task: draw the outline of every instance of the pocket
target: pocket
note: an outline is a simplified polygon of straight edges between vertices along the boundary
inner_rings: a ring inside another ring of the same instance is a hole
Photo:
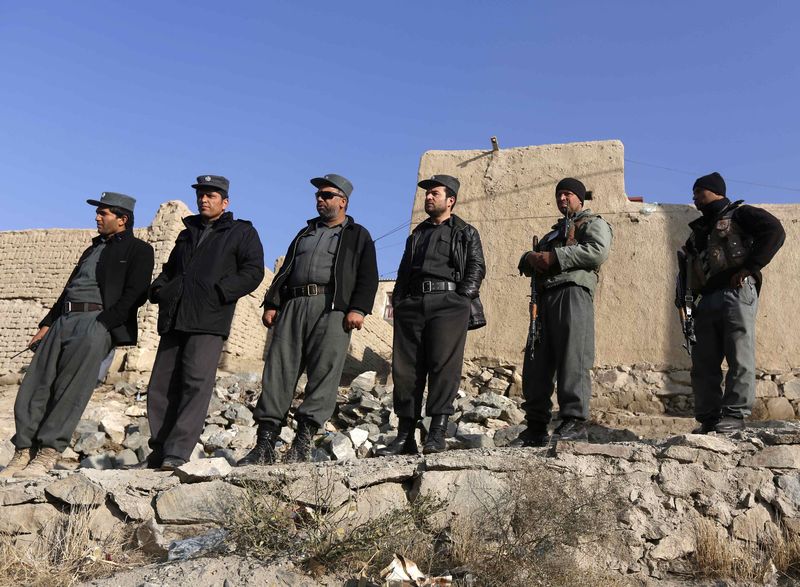
[[[755,286],[749,280],[742,284],[737,290],[737,296],[741,302],[747,305],[753,305],[757,297]]]
[[[436,243],[436,250],[438,254],[446,257],[449,259],[450,254],[451,244],[450,240],[443,237]]]

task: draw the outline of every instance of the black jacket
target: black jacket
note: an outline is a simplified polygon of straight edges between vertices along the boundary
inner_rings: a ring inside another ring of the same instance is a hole
[[[333,309],[345,312],[357,310],[366,315],[371,313],[378,285],[378,274],[374,242],[366,228],[354,222],[351,216],[347,216],[348,221],[342,229],[334,263],[334,290]],[[279,309],[284,301],[281,289],[292,269],[298,240],[312,230],[319,218],[308,220],[307,226],[298,233],[289,245],[284,262],[274,279],[265,297],[263,305],[267,308]]]
[[[760,293],[763,280],[761,270],[769,263],[785,242],[785,231],[779,220],[775,216],[760,208],[744,204],[735,208],[732,218],[746,234],[752,238],[752,246],[742,268],[748,270],[756,280],[756,287]],[[699,244],[697,252],[693,250],[692,239],[687,241],[686,246],[690,253],[699,253],[706,248],[706,240],[720,215],[726,211],[731,204],[729,198],[723,198],[704,207],[701,217],[688,224],[695,234],[695,242]],[[730,278],[738,270],[734,268],[713,276],[704,287],[704,293],[729,287]]]
[[[197,246],[202,229],[202,221],[200,215],[190,216],[183,220],[186,227],[178,236],[174,247],[161,273],[152,284],[150,291],[150,301],[159,305],[158,331],[162,334],[171,330],[228,336],[237,300],[255,290],[264,278],[263,248],[257,232],[248,220],[235,220],[230,212],[225,212],[214,224],[213,231]]]
[[[450,235],[450,264],[453,269],[453,281],[457,283],[457,293],[471,299],[478,298],[480,285],[486,273],[485,263],[480,239],[478,231],[453,213],[452,218],[452,227]],[[393,304],[408,296],[411,283],[411,265],[415,249],[420,235],[422,223],[415,228],[407,239],[404,253],[400,264],[393,294]]]
[[[97,318],[109,331],[115,345],[136,345],[138,335],[137,318],[137,309],[147,301],[147,290],[152,276],[154,264],[154,252],[151,245],[135,237],[132,230],[128,229],[111,237],[101,253],[96,270],[96,277],[102,300],[103,308]],[[50,326],[62,315],[66,292],[66,286],[54,306],[38,326]],[[67,285],[73,280],[81,263],[90,253],[93,247],[102,238],[98,236],[93,239],[93,244],[84,251],[68,280]]]

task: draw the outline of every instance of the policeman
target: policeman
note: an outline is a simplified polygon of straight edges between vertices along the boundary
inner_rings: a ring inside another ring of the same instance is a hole
[[[266,327],[274,329],[265,361],[261,395],[253,415],[258,425],[256,446],[240,461],[239,465],[266,464],[276,461],[275,443],[288,414],[299,377],[305,369],[308,378],[302,403],[294,414],[297,428],[293,442],[283,462],[311,461],[313,435],[333,413],[352,330],[362,328],[364,317],[371,312],[378,285],[378,275],[374,243],[367,229],[357,223],[346,212],[353,187],[350,181],[341,175],[329,174],[309,180],[317,190],[314,196],[318,216],[310,220],[291,242],[284,261],[265,297],[262,321]]]
[[[425,192],[424,208],[429,218],[416,226],[407,240],[393,293],[394,331],[392,369],[394,382],[393,405],[399,420],[397,436],[391,444],[376,453],[380,456],[418,453],[414,432],[422,415],[423,395],[427,378],[428,390],[425,412],[432,419],[423,450],[425,454],[440,452],[446,449],[445,435],[449,417],[454,411],[453,404],[460,384],[464,350],[472,302],[478,297],[480,285],[485,275],[485,264],[478,230],[451,212],[456,202],[460,184],[456,177],[440,174],[417,183]]]
[[[60,455],[67,446],[96,385],[101,362],[116,345],[136,345],[138,331],[137,310],[145,302],[154,264],[153,247],[133,235],[135,198],[120,193],[104,192],[99,200],[86,200],[94,207],[98,235],[81,256],[58,300],[39,325],[39,330],[28,345],[41,341],[19,389],[14,408],[16,432],[13,441],[16,449],[11,461],[0,477],[34,477],[44,475],[56,465]]]
[[[785,232],[779,220],[765,210],[727,199],[724,179],[718,172],[697,179],[693,186],[693,201],[702,216],[689,224],[692,232],[686,243],[688,288],[701,298],[694,312],[696,343],[691,348],[692,365],[691,378],[695,402],[695,417],[701,424],[699,432],[731,433],[744,429],[744,418],[750,414],[755,395],[755,323],[762,280],[761,272],[785,242]],[[727,362],[728,370],[723,393],[721,364],[724,357]]]
[[[258,233],[249,221],[234,218],[229,210],[229,180],[223,176],[203,175],[194,184],[198,214],[184,218],[185,229],[180,233],[160,275],[154,281],[150,290],[150,301],[159,305],[158,331],[161,337],[148,387],[148,418],[151,431],[150,446],[154,452],[140,466],[172,470],[182,465],[189,459],[202,431],[224,342],[228,337],[237,301],[257,288],[264,276],[263,248]]]
[[[533,359],[526,353],[523,369],[523,392],[525,399],[522,408],[526,412],[527,428],[520,436],[523,446],[542,446],[549,441],[547,428],[551,418],[553,379],[557,380],[556,390],[561,422],[554,434],[562,440],[588,440],[587,424],[591,394],[590,370],[594,361],[594,318],[593,295],[598,282],[598,270],[608,257],[612,240],[612,229],[606,221],[583,206],[588,194],[584,184],[575,178],[564,178],[557,185],[555,191],[556,205],[564,216],[540,242],[536,250],[523,254],[519,268],[526,276],[535,272],[540,289],[538,304],[541,333]]]

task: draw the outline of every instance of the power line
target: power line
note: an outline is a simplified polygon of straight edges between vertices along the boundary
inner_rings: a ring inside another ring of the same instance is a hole
[[[744,180],[732,179],[726,177],[725,182],[737,183],[752,186],[791,192],[800,193],[800,189],[748,181]],[[701,173],[673,168],[655,164],[624,158],[626,162],[653,168],[655,168],[697,177],[698,176],[703,175]]]

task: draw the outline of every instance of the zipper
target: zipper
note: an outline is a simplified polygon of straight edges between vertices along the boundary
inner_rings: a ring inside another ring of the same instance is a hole
[[[335,255],[334,265],[333,272],[333,279],[334,285],[332,301],[331,306],[331,310],[333,310],[335,305],[337,285],[336,272],[338,265],[339,255],[339,251],[342,245],[342,240],[344,236],[344,232],[348,226],[343,226],[339,236],[339,242],[337,243],[337,247]]]

